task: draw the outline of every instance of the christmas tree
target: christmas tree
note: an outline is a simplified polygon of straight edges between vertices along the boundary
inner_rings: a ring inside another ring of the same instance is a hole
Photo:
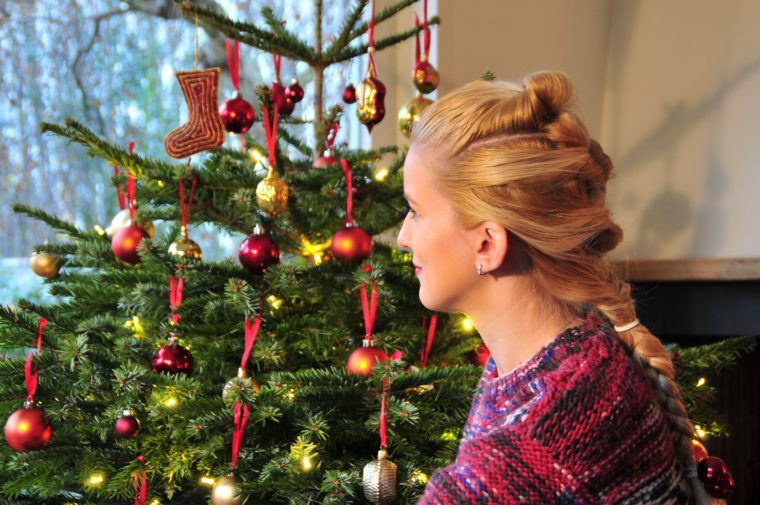
[[[0,362],[0,408],[10,446],[0,448],[0,503],[214,503],[415,503],[431,472],[453,460],[480,368],[472,362],[480,343],[461,314],[431,314],[419,304],[411,256],[380,237],[398,226],[406,214],[401,171],[405,151],[394,146],[365,150],[334,144],[340,122],[359,120],[370,128],[384,116],[382,72],[374,63],[374,53],[421,34],[426,41],[413,70],[420,94],[400,114],[401,128],[407,131],[437,83],[437,74],[427,60],[431,19],[392,36],[374,41],[374,26],[398,14],[417,0],[402,0],[375,14],[371,0],[356,0],[330,43],[322,41],[322,0],[315,0],[316,38],[308,43],[268,8],[262,10],[263,25],[232,20],[218,12],[182,2],[183,13],[227,34],[230,76],[238,88],[238,42],[272,54],[275,68],[283,57],[309,64],[314,78],[312,136],[299,137],[298,101],[304,96],[299,84],[259,86],[255,101],[236,96],[217,109],[218,70],[198,69],[177,73],[188,102],[189,122],[166,135],[167,154],[184,162],[142,157],[137,148],[104,140],[75,120],[41,126],[43,130],[67,138],[116,167],[113,183],[119,190],[122,210],[107,230],[86,231],[39,209],[17,204],[14,210],[46,223],[69,239],[40,246],[31,262],[58,301],[48,307],[21,300],[14,308],[0,306],[0,340],[4,347],[36,347],[36,353],[16,352]],[[699,384],[700,371],[729,363],[736,350],[749,344],[742,340],[678,352],[679,374],[694,420],[712,434],[722,430],[715,413],[704,407],[710,389]],[[323,77],[326,67],[367,55],[367,77],[356,90],[346,89],[347,108],[323,103]],[[203,262],[200,249],[191,239],[193,225],[212,222],[220,230],[250,234],[230,260]],[[224,130],[238,134],[242,149],[223,148]],[[378,160],[391,153],[396,158],[382,178],[375,171]],[[263,135],[249,131],[254,122],[263,126]],[[154,231],[153,219],[167,224]],[[191,156],[206,152],[200,163]]]

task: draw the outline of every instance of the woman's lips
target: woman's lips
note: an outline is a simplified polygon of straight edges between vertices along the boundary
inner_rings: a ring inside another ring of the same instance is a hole
[[[415,267],[415,274],[418,275],[422,272],[422,268],[420,267]]]

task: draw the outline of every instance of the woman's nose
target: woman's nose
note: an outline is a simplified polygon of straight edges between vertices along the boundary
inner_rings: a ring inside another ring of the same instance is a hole
[[[409,234],[410,234],[409,229],[407,226],[408,218],[405,218],[401,228],[399,231],[397,238],[397,243],[400,248],[407,250],[411,250],[411,244]]]

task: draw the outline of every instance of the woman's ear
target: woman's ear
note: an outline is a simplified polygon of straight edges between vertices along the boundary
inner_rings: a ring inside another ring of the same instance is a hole
[[[487,273],[499,269],[503,264],[509,249],[509,234],[505,227],[495,222],[487,221],[479,225],[474,231],[474,237],[476,241],[476,263],[475,268],[482,264],[482,273]]]

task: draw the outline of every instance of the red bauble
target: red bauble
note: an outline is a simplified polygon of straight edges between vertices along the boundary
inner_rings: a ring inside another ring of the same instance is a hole
[[[278,107],[279,115],[288,116],[293,112],[295,105],[292,99],[286,96],[285,89],[279,82],[275,81],[272,85],[271,90],[271,99]]]
[[[345,88],[342,94],[342,98],[344,102],[348,104],[352,104],[356,102],[356,89],[352,84],[348,84]]]
[[[237,134],[246,132],[252,126],[255,116],[255,111],[252,105],[242,97],[237,90],[233,97],[222,104],[219,108],[219,114],[226,131]]]
[[[482,343],[476,352],[475,350],[475,355],[473,360],[475,364],[482,367],[486,366],[490,358],[491,354],[489,349]]]
[[[139,434],[140,428],[139,420],[134,416],[132,410],[124,410],[122,416],[118,418],[115,424],[115,432],[118,437],[127,439],[134,438]]]
[[[347,373],[350,375],[356,375],[371,376],[374,365],[379,362],[384,362],[388,360],[388,356],[386,352],[381,349],[371,346],[370,341],[365,339],[363,342],[363,346],[354,350],[349,357],[347,364]]]
[[[279,250],[274,240],[263,231],[260,227],[256,227],[253,234],[244,240],[239,251],[239,259],[242,265],[251,272],[259,274],[264,272],[268,266],[279,263]]]
[[[705,447],[700,441],[696,439],[692,439],[692,446],[694,458],[697,463],[698,463],[708,457],[708,453]]]
[[[112,238],[112,250],[116,258],[124,262],[134,265],[140,262],[140,258],[137,251],[140,243],[143,239],[149,237],[148,233],[142,228],[133,224],[131,224],[120,229]]]
[[[23,408],[19,409],[12,414],[8,419],[5,426],[5,435],[7,443],[15,450],[21,452],[26,452],[39,450],[43,449],[49,445],[52,435],[53,428],[46,416],[44,410],[31,406],[26,406]]]
[[[341,260],[359,262],[364,260],[369,257],[372,249],[372,243],[371,238],[368,233],[353,223],[349,223],[343,228],[334,234],[331,243],[331,251],[334,258]]]
[[[414,85],[422,94],[426,94],[430,93],[436,89],[440,82],[440,76],[436,69],[426,60],[422,60],[416,65],[412,74]]]
[[[289,86],[285,90],[285,94],[286,98],[290,99],[293,103],[297,103],[301,101],[304,97],[305,93],[303,89],[300,85],[297,79],[293,78]]]
[[[316,159],[312,165],[316,168],[325,168],[333,165],[338,163],[338,158],[336,158],[332,149],[329,149],[324,152],[322,156]]]
[[[734,481],[725,464],[722,460],[716,457],[709,456],[698,463],[697,468],[698,477],[702,482],[710,495],[716,498],[725,498],[733,489],[734,485]]]
[[[193,361],[190,351],[179,345],[171,338],[169,343],[158,350],[152,361],[152,369],[154,373],[159,373],[164,372],[172,374],[185,373],[183,374],[190,375],[192,371]]]

